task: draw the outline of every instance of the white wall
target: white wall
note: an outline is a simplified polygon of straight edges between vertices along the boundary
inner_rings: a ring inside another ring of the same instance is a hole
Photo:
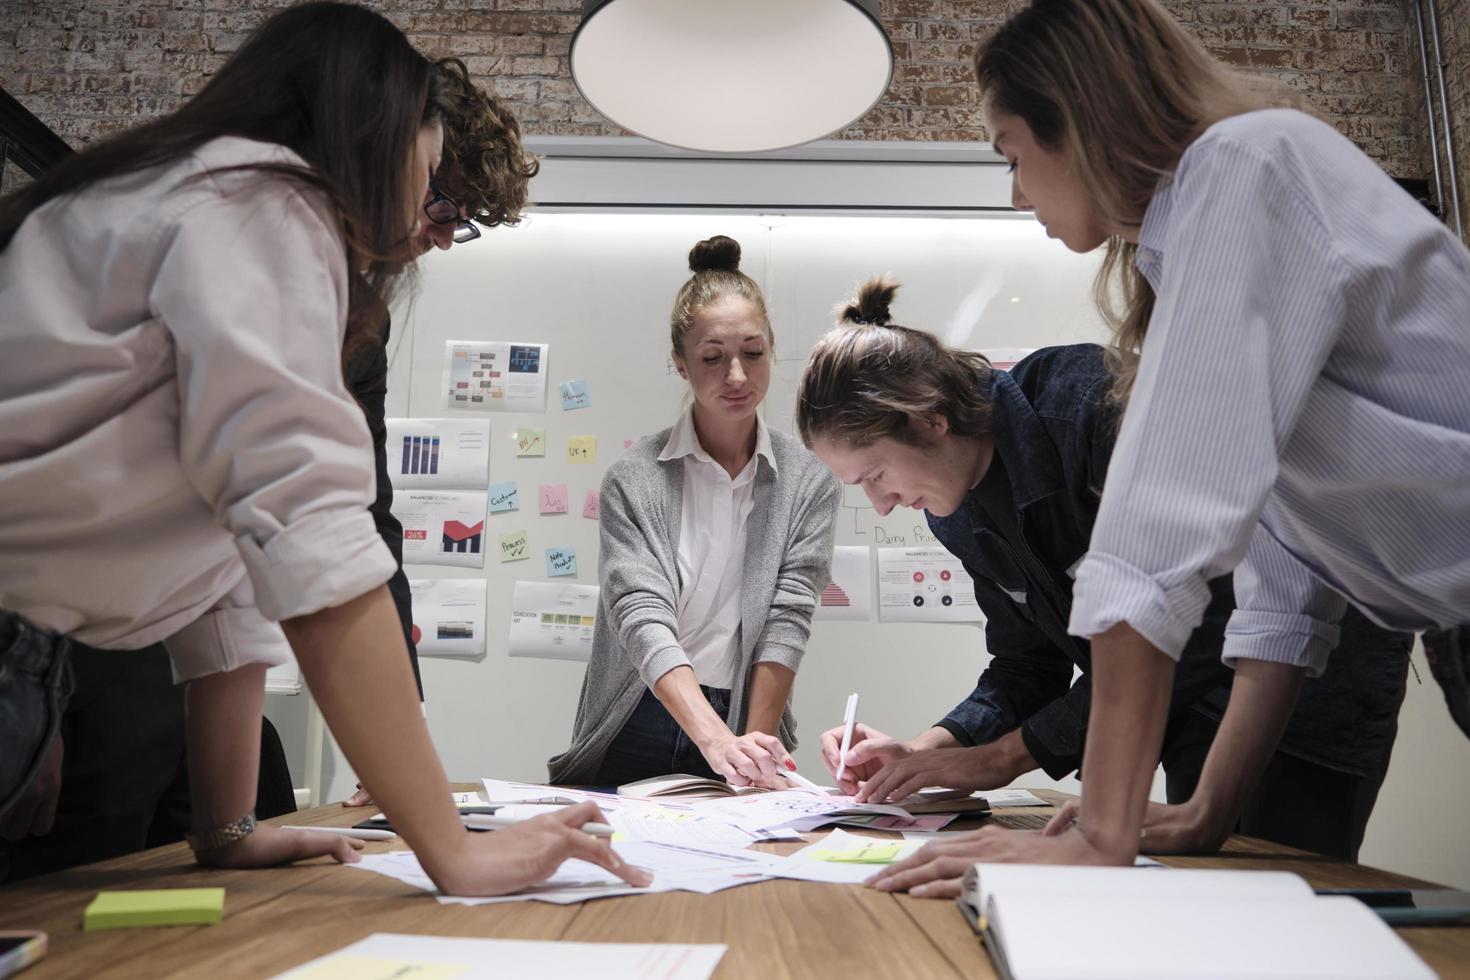
[[[900,322],[933,330],[952,343],[973,347],[1026,346],[1102,339],[1102,329],[1088,299],[1094,259],[1070,255],[1029,221],[1013,219],[691,215],[589,215],[540,213],[520,228],[495,230],[480,241],[426,259],[420,297],[396,319],[389,415],[439,416],[438,381],[446,338],[550,341],[551,381],[585,377],[592,383],[593,410],[563,415],[553,396],[544,419],[492,415],[492,481],[518,479],[524,489],[558,466],[514,459],[508,437],[519,420],[546,425],[551,460],[569,433],[599,435],[599,466],[569,487],[574,514],[561,518],[515,517],[532,535],[533,554],[551,544],[576,543],[582,582],[596,582],[596,525],[579,517],[581,497],[628,438],[667,426],[678,412],[683,387],[667,369],[667,314],[690,244],[715,232],[733,235],[746,247],[745,269],[765,287],[777,336],[779,362],[765,410],[769,424],[789,430],[797,374],[813,341],[831,324],[830,310],[861,277],[890,270],[905,283],[894,309]],[[579,664],[509,658],[504,648],[510,582],[542,576],[538,559],[514,568],[493,563],[483,571],[411,567],[410,576],[489,578],[490,654],[481,662],[422,659],[430,729],[452,780],[488,776],[541,780],[546,759],[567,745],[583,668]],[[863,692],[863,720],[900,735],[928,727],[969,691],[988,659],[979,627],[817,623],[794,693],[803,741],[795,756],[804,771],[821,773],[815,736],[838,721],[848,692]],[[1364,862],[1470,887],[1470,853],[1463,815],[1470,807],[1470,745],[1453,727],[1420,658],[1425,687],[1411,686],[1394,764],[1369,833]],[[839,519],[838,544],[872,544],[875,528],[898,537],[923,526],[922,516],[905,510],[881,520],[850,493]],[[304,750],[304,698],[272,698],[269,707],[296,762]],[[340,799],[352,791],[353,776],[330,744],[323,762],[326,799]],[[1040,773],[1022,783],[1076,790],[1074,780],[1055,785]]]

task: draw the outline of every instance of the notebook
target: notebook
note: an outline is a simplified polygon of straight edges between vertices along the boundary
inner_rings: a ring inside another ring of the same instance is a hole
[[[959,905],[985,942],[998,973],[1007,980],[1066,980],[1083,977],[1106,980],[1195,980],[1302,980],[1431,980],[1436,975],[1366,905],[1347,897],[1318,897],[1298,875],[1282,872],[1075,867],[977,864],[966,874]]]

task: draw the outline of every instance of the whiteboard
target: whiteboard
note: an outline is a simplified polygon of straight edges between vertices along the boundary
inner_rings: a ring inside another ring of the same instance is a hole
[[[832,324],[832,308],[869,275],[890,271],[904,283],[893,310],[900,323],[932,330],[951,343],[975,348],[1028,347],[1101,339],[1105,333],[1090,300],[1096,258],[1073,256],[1024,216],[947,218],[864,216],[533,213],[520,227],[493,230],[477,242],[425,257],[417,295],[394,319],[388,404],[389,416],[461,417],[441,399],[444,346],[451,339],[547,343],[552,393],[545,415],[491,414],[490,483],[519,482],[521,508],[488,516],[487,541],[507,531],[527,531],[531,559],[502,565],[489,547],[484,570],[408,565],[410,578],[483,577],[487,580],[488,656],[477,662],[422,661],[429,725],[452,778],[542,778],[545,758],[566,748],[584,667],[577,663],[509,658],[506,652],[512,590],[517,580],[545,581],[544,549],[571,545],[579,558],[575,581],[597,584],[598,524],[581,516],[581,503],[628,440],[666,428],[678,418],[687,388],[670,363],[668,319],[673,297],[687,275],[687,252],[696,241],[721,232],[742,242],[742,269],[764,287],[776,340],[776,364],[764,411],[769,426],[794,433],[795,384],[810,347]],[[862,690],[863,720],[906,737],[935,722],[968,692],[985,663],[982,632],[975,626],[819,622],[798,678],[794,705],[803,739],[797,762],[819,772],[815,745],[821,730],[839,722],[847,693]],[[838,517],[837,544],[874,546],[932,544],[922,514],[904,509],[880,519],[857,488],[847,488]],[[569,513],[541,517],[534,505],[539,484],[567,484]],[[517,458],[513,433],[521,425],[545,427],[546,457]],[[564,413],[554,389],[573,378],[587,382],[593,407]],[[599,440],[595,466],[568,463],[566,440],[586,434]]]

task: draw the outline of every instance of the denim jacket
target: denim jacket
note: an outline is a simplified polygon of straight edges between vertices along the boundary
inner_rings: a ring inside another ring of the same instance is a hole
[[[932,533],[961,561],[975,583],[976,598],[986,618],[986,646],[994,658],[969,696],[938,723],[966,746],[989,742],[1019,727],[1027,749],[1047,774],[1058,779],[1080,768],[1091,697],[1089,641],[1067,634],[1073,571],[1086,553],[1117,431],[1117,410],[1108,397],[1110,378],[1099,346],[1078,345],[1041,349],[1006,371],[995,371],[979,382],[990,389],[994,454],[989,470],[956,512],[943,518],[926,513]],[[1359,776],[1386,764],[1404,691],[1410,636],[1382,631],[1351,610],[1343,623],[1342,642],[1322,679],[1307,681],[1281,750]],[[1171,722],[1193,709],[1218,720],[1234,674],[1220,660],[1225,625],[1234,605],[1230,577],[1211,582],[1212,600],[1177,664],[1170,710]]]

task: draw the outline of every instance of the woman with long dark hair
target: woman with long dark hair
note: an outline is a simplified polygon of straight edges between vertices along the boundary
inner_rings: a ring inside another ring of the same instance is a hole
[[[494,835],[469,835],[462,827],[415,699],[401,632],[385,583],[396,568],[367,511],[375,489],[368,428],[341,379],[343,357],[377,337],[394,284],[412,257],[412,237],[443,140],[431,66],[385,18],[357,6],[313,2],[271,17],[182,110],[89,149],[0,204],[0,513],[0,737],[0,815],[15,823],[44,817],[45,789],[59,767],[55,725],[69,693],[67,647],[71,639],[124,652],[163,640],[187,693],[194,849],[200,863],[239,867],[275,864],[325,852],[352,861],[348,843],[257,824],[252,815],[264,672],[289,643],[337,740],[441,890],[464,895],[501,894],[545,877],[570,855],[592,860],[640,883],[604,843],[574,829],[597,814],[590,805]]]

